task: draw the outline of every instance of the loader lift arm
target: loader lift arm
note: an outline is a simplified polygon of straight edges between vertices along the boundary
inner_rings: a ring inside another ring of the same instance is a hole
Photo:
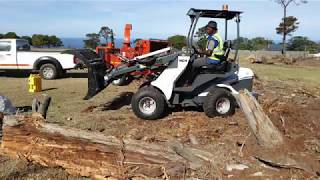
[[[123,65],[116,67],[111,66],[108,68],[103,60],[99,58],[95,59],[91,59],[87,60],[88,64],[88,90],[87,94],[84,98],[84,100],[89,100],[108,86],[112,81],[116,79],[120,76],[133,72],[147,70],[145,69],[150,69],[155,70],[160,67],[168,64],[172,61],[176,59],[180,52],[170,52],[173,50],[169,47],[140,56],[135,57],[133,60],[127,61],[123,57]]]

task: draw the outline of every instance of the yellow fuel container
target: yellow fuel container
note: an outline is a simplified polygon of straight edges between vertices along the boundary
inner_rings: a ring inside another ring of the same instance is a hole
[[[39,74],[30,74],[29,79],[28,77],[29,92],[32,93],[37,92],[41,92],[42,90],[41,78]]]

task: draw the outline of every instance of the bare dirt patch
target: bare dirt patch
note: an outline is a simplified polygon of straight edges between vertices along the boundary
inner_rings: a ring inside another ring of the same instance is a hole
[[[307,168],[311,168],[313,171],[318,172],[320,166],[319,152],[320,124],[319,120],[320,100],[316,90],[303,87],[296,87],[294,88],[276,81],[270,82],[265,82],[257,81],[255,84],[257,92],[261,94],[260,101],[264,109],[268,114],[273,122],[281,131],[285,135],[286,143],[285,147],[279,149],[279,153],[275,152],[267,153],[261,150],[257,145],[254,137],[251,133],[243,114],[238,110],[234,116],[227,118],[215,118],[211,119],[205,116],[203,112],[187,109],[179,111],[173,111],[166,117],[160,120],[154,121],[147,121],[136,118],[133,114],[130,107],[126,102],[130,102],[130,93],[126,92],[122,93],[104,104],[95,104],[96,108],[89,112],[85,112],[82,116],[91,117],[91,126],[94,122],[97,124],[87,129],[102,132],[106,134],[121,137],[128,137],[149,142],[162,142],[174,139],[191,146],[200,147],[209,151],[215,155],[216,168],[209,168],[202,171],[190,172],[189,177],[197,177],[205,179],[231,177],[235,179],[246,179],[249,177],[278,178],[282,179],[293,178],[310,178],[315,175],[297,168],[289,169],[268,167],[255,158],[256,155],[263,154],[269,156],[275,156],[283,151],[287,152],[289,157],[301,158]],[[230,171],[226,170],[227,166],[231,164],[244,164],[250,168],[242,170],[234,170]],[[130,88],[135,88],[135,85],[131,85]]]

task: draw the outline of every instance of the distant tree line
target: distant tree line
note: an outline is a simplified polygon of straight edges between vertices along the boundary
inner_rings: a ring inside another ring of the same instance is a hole
[[[306,37],[300,36],[292,36],[294,37],[290,38],[287,44],[287,49],[293,51],[308,51],[311,53],[315,53],[319,51],[320,49],[320,44],[311,40]],[[271,40],[269,40],[263,37],[257,37],[249,39],[250,38],[240,37],[239,40],[239,49],[242,50],[248,50],[252,51],[261,50],[266,50],[270,49],[270,46],[276,44]],[[176,35],[169,37],[168,40],[173,47],[179,49],[183,49],[181,48],[187,46],[186,40],[186,36],[180,35]],[[196,43],[199,47],[204,48],[205,48],[206,43],[206,39],[203,37],[198,39]],[[233,47],[235,47],[236,43],[236,39],[233,42]]]
[[[31,45],[35,47],[59,47],[63,46],[61,39],[54,35],[47,35],[39,34],[35,34],[30,37],[31,36],[19,36],[14,32],[9,32],[5,34],[1,34],[0,32],[0,39],[9,39],[7,38],[16,39],[23,39],[27,40],[30,44]]]
[[[239,40],[239,49],[242,50],[264,50],[268,49],[268,48],[272,43],[273,45],[273,41],[266,39],[262,37],[256,37],[251,39],[242,37],[240,37]],[[234,45],[236,44],[236,40],[234,40]]]
[[[300,36],[295,36],[290,39],[289,40],[288,46],[288,50],[297,51],[309,51],[311,53],[316,53],[320,51],[320,44],[316,43],[317,42],[312,41],[306,37]]]
[[[282,43],[277,44],[282,46],[282,51],[285,51],[284,47],[291,51],[309,51],[310,53],[314,53],[319,52],[320,48],[320,44],[311,40],[306,37],[300,36],[294,36],[289,39],[288,44],[287,42],[285,47]],[[261,50],[270,50],[272,45],[276,45],[273,41],[263,37],[256,37],[251,39],[244,37],[240,37],[238,43],[240,50],[248,50],[252,51]],[[296,31],[298,28],[299,23],[297,18],[293,16],[285,16],[282,22],[276,28],[276,33],[281,35],[288,36],[292,36],[292,33]],[[180,49],[187,46],[187,37],[183,35],[177,35],[171,36],[167,39],[173,48]],[[200,27],[195,34],[195,43],[199,48],[206,49],[207,37],[205,27]],[[84,42],[86,48],[90,48],[95,49],[100,43],[100,34],[96,33],[87,33]],[[233,39],[233,47],[236,47],[237,41]],[[294,0],[287,0],[291,2]]]

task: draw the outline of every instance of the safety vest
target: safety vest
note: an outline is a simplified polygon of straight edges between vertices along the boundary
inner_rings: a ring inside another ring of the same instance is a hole
[[[224,55],[223,45],[223,41],[219,33],[215,33],[213,36],[209,36],[207,42],[207,47],[208,49],[209,41],[213,39],[214,39],[218,41],[218,45],[217,47],[213,49],[212,55],[209,57],[207,58],[211,58],[209,59],[216,61],[220,61],[220,60],[216,55],[220,56],[223,55]]]

